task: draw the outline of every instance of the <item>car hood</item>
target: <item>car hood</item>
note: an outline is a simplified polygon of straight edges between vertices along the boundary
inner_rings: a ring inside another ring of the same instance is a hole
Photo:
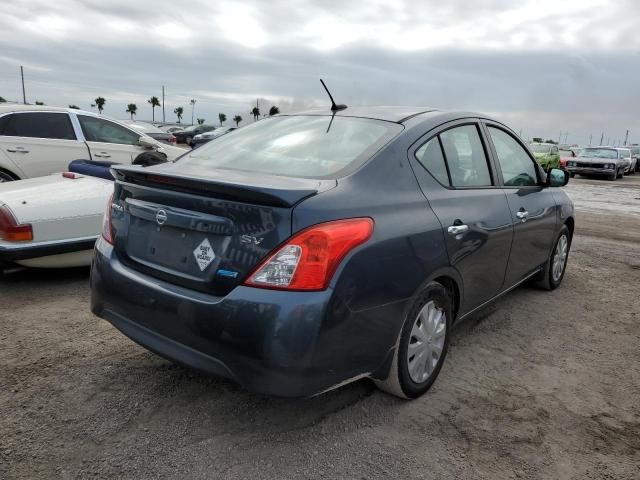
[[[606,158],[598,157],[577,157],[570,159],[572,160],[583,163],[596,163],[600,164],[605,163],[614,163],[614,164],[618,161],[615,159]]]

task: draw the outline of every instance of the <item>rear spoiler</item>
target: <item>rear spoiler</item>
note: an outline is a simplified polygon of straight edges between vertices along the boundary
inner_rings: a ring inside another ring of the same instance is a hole
[[[139,167],[119,165],[111,169],[118,183],[129,184],[158,188],[198,195],[209,195],[228,200],[255,204],[290,208],[305,199],[336,186],[337,180],[327,180],[272,176],[248,172],[216,171],[216,176],[191,176],[177,173]]]

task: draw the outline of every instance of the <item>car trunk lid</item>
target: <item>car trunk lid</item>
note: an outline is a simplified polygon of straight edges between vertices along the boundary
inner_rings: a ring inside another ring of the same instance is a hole
[[[336,185],[335,180],[317,180],[279,177],[221,170],[194,175],[187,169],[177,171],[170,167],[148,169],[132,167],[120,167],[116,169],[117,182],[112,209],[112,220],[115,249],[126,264],[151,276],[190,288],[223,296],[240,282],[268,253],[291,235],[291,212],[296,203]]]

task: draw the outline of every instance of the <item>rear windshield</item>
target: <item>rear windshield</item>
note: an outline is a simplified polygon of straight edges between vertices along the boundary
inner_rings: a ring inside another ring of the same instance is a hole
[[[213,142],[208,143],[180,159],[180,163],[204,169],[227,169],[287,176],[319,178],[335,177],[341,171],[354,169],[369,158],[392,138],[403,129],[400,125],[389,122],[359,118],[322,116],[283,116],[260,120],[223,136]]]
[[[546,154],[551,152],[551,145],[543,144],[529,144],[529,148],[535,153],[542,153]]]
[[[587,148],[578,153],[578,157],[590,157],[612,159],[617,159],[617,151],[613,149],[599,148]]]

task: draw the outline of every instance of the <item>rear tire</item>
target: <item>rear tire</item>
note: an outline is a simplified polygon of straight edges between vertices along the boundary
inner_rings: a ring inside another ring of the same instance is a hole
[[[576,174],[572,172],[568,175],[570,175],[570,178],[574,178]]]
[[[0,183],[2,183],[16,180],[16,178],[7,172],[3,171],[0,170]]]
[[[448,349],[451,324],[453,317],[452,303],[448,292],[440,283],[431,282],[425,288],[414,303],[405,320],[398,339],[388,377],[382,381],[376,380],[377,386],[382,390],[393,395],[406,399],[411,399],[419,397],[429,389],[437,378],[446,357]]]
[[[572,237],[567,226],[563,225],[558,234],[552,250],[541,277],[537,283],[539,287],[550,291],[556,289],[561,283],[564,277],[568,260]]]
[[[191,136],[187,136],[185,139],[185,143],[190,146],[191,146],[192,137]]]
[[[618,172],[617,178],[623,178],[624,174],[624,169],[623,169]]]

